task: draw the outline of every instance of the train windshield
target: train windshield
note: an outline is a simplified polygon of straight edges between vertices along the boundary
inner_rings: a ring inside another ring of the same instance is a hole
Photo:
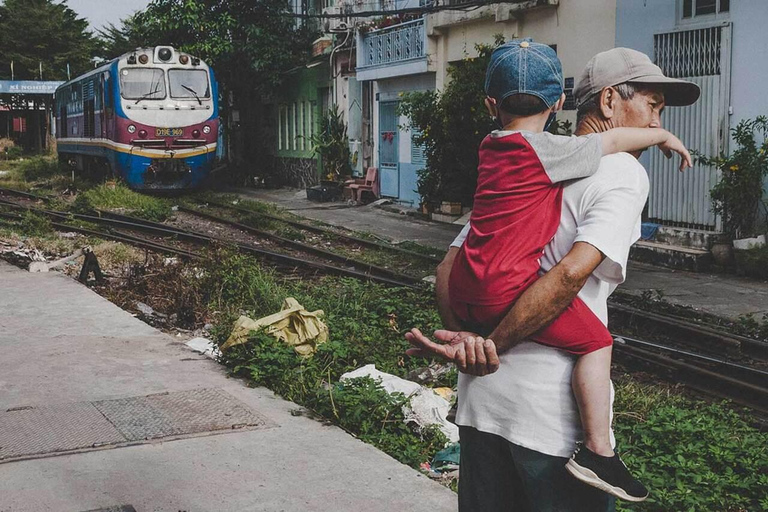
[[[210,89],[208,79],[208,73],[203,70],[173,69],[168,71],[169,77],[170,89],[171,97],[178,99],[191,99],[210,98]]]
[[[121,95],[126,99],[142,100],[147,99],[164,99],[166,96],[166,87],[163,69],[141,68],[128,68],[121,71],[120,75]]]

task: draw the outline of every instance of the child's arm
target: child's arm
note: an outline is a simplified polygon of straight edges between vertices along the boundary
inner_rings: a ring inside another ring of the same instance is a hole
[[[691,155],[680,140],[668,131],[660,128],[614,128],[602,133],[602,150],[604,155],[612,154],[620,152],[627,152],[640,151],[652,146],[658,146],[667,158],[672,158],[672,151],[680,154],[682,158],[679,170],[683,171],[686,167],[692,167]]]

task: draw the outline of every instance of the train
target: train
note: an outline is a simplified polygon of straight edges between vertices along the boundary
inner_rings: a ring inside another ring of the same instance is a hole
[[[131,189],[149,191],[199,189],[220,161],[218,87],[213,70],[202,59],[168,46],[158,46],[131,51],[59,86],[55,93],[56,140],[59,158],[78,170],[122,179]]]

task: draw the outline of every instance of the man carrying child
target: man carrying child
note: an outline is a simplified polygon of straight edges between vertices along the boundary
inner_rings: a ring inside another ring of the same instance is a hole
[[[461,510],[609,510],[611,499],[580,484],[566,473],[565,466],[587,483],[625,498],[644,499],[644,489],[622,473],[623,464],[613,454],[610,438],[610,339],[605,328],[605,300],[625,275],[627,252],[639,233],[639,218],[648,193],[647,175],[635,158],[644,147],[657,144],[690,158],[677,139],[659,128],[664,101],[674,105],[690,104],[699,97],[696,85],[668,78],[641,53],[619,48],[597,55],[588,65],[575,92],[579,107],[577,135],[604,134],[563,140],[541,134],[548,117],[562,104],[562,80],[558,62],[549,48],[526,40],[504,44],[493,56],[486,82],[489,110],[506,128],[489,136],[483,144],[476,202],[470,226],[455,242],[438,273],[438,299],[446,328],[470,330],[488,335],[495,345],[475,336],[457,337],[453,346],[434,345],[415,329],[408,337],[421,352],[450,358],[480,375],[495,369],[495,352],[501,353],[499,371],[487,377],[460,376],[458,421],[462,437],[462,473],[460,483]],[[583,437],[582,424],[593,444],[568,461],[577,441]],[[578,368],[597,352],[601,357],[579,377]],[[593,174],[586,178],[558,186],[557,181]],[[538,344],[518,342],[536,332]],[[443,332],[438,336],[447,342],[456,336]],[[547,274],[537,280],[538,262]],[[575,400],[570,388],[573,369]]]

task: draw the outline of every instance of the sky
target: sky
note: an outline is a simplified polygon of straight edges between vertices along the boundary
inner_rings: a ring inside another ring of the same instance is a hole
[[[91,29],[95,32],[98,29],[110,23],[120,27],[120,20],[129,16],[136,11],[142,10],[146,7],[150,0],[67,0],[67,5],[78,14],[78,17],[85,18],[90,22]]]

